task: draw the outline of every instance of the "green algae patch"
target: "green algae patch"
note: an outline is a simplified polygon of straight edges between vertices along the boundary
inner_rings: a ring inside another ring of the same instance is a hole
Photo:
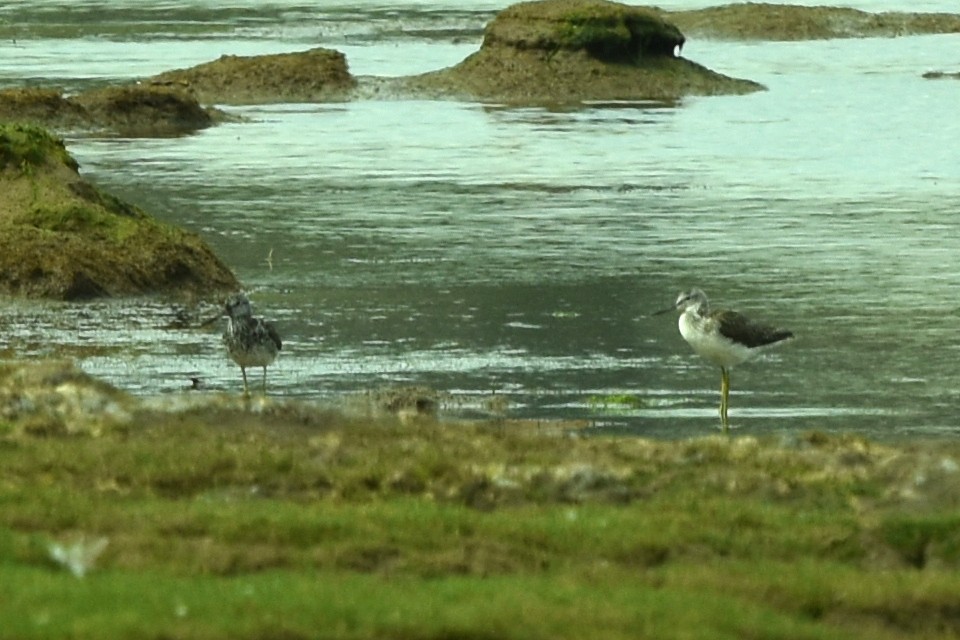
[[[140,403],[122,398],[114,427],[88,431],[22,429],[35,389],[94,384],[76,373],[58,374],[54,365],[30,375],[30,364],[0,369],[0,406],[7,408],[0,434],[0,590],[0,637],[314,637],[320,628],[328,638],[438,637],[519,638],[645,637],[936,638],[960,633],[955,597],[960,585],[956,530],[960,517],[959,446],[951,441],[877,444],[859,438],[807,434],[786,440],[712,436],[671,442],[619,437],[583,437],[572,424],[537,425],[506,419],[487,424],[357,418],[304,402],[189,395],[192,402]],[[56,395],[34,404],[60,406]]]
[[[238,287],[235,277],[198,236],[162,223],[135,206],[106,193],[80,177],[77,163],[68,153],[62,141],[44,129],[32,125],[0,124],[0,186],[4,194],[0,202],[0,290],[9,294],[72,300],[96,297],[151,293],[205,295]]]
[[[75,170],[79,167],[66,150],[62,141],[48,134],[45,130],[35,127],[20,125],[0,125],[0,171],[9,168],[15,171],[26,172],[44,165],[65,165]]]
[[[21,218],[22,222],[33,227],[56,233],[69,233],[113,239],[120,242],[136,233],[138,218],[132,219],[106,213],[102,210],[89,205],[76,204],[57,209],[39,207],[31,210]]]
[[[623,408],[634,409],[641,408],[647,405],[647,401],[637,395],[629,394],[612,394],[606,395],[591,396],[588,400],[589,405],[601,408]]]

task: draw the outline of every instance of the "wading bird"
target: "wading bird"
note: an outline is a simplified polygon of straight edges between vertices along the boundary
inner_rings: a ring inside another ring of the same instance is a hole
[[[711,311],[706,294],[700,288],[679,294],[673,306],[655,313],[659,315],[676,309],[680,311],[679,324],[680,333],[697,354],[709,362],[721,368],[721,395],[720,414],[723,432],[727,432],[728,424],[729,369],[750,359],[764,349],[781,343],[793,337],[793,332],[757,323],[734,311],[720,309]]]
[[[263,368],[263,391],[266,392],[266,367],[274,362],[282,346],[281,339],[273,325],[259,318],[253,318],[251,304],[245,293],[236,293],[228,297],[223,308],[228,319],[227,328],[223,336],[223,340],[230,358],[240,366],[243,378],[244,394],[249,395],[246,371],[246,367],[259,366]]]

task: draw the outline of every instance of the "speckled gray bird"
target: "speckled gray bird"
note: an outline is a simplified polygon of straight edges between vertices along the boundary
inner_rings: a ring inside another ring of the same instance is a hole
[[[273,363],[282,347],[282,341],[274,326],[260,318],[253,317],[251,303],[244,293],[236,293],[227,298],[224,308],[228,321],[223,340],[230,358],[240,366],[243,378],[244,394],[250,395],[245,368],[258,366],[263,368],[263,391],[266,392],[266,367]]]

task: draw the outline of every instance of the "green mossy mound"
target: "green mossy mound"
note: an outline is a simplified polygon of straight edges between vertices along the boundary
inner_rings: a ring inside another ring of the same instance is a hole
[[[505,46],[521,49],[536,49],[552,52],[562,49],[575,51],[584,50],[598,59],[610,62],[634,62],[646,56],[673,56],[683,45],[685,39],[681,31],[652,10],[601,0],[547,0],[513,5],[499,13],[486,29],[483,47]]]
[[[861,37],[888,37],[921,34],[960,33],[960,15],[943,13],[916,13],[892,12],[872,13],[846,7],[804,6],[748,2],[688,11],[669,12],[665,15],[686,33],[700,37],[746,40],[778,40],[782,41]]]
[[[501,420],[482,422],[353,418],[309,403],[188,392],[144,400],[128,397],[62,363],[11,363],[0,367],[0,612],[7,637],[309,638],[320,628],[330,638],[675,638],[949,638],[960,632],[956,601],[960,580],[960,446],[954,440],[875,443],[856,437],[811,433],[769,438],[708,436],[676,441],[580,434],[574,425]]]
[[[743,94],[763,89],[758,83],[728,77],[677,56],[684,42],[683,33],[653,10],[635,7],[605,0],[540,0],[516,4],[499,13],[487,27],[481,49],[454,67],[405,79],[407,88],[434,96],[503,101],[513,103],[568,103],[589,100],[641,100],[674,101],[688,95]]]
[[[159,222],[140,209],[99,190],[78,175],[78,166],[60,141],[45,130],[31,125],[0,124],[0,244],[0,290],[9,294],[70,300],[147,293],[184,293],[204,295],[238,288],[238,283],[232,273],[197,236]]]
[[[58,166],[63,165],[74,171],[78,170],[79,166],[66,150],[62,142],[41,128],[28,126],[15,126],[0,124],[0,171],[11,170],[26,174],[46,165]]]
[[[98,89],[67,97],[58,90],[50,88],[11,88],[0,90],[0,122],[33,124],[61,131],[88,130],[112,135],[135,136],[162,136],[181,135],[211,126],[228,117],[220,111],[201,107],[197,100],[180,86],[131,85]]]
[[[304,52],[253,56],[225,55],[216,60],[189,68],[168,71],[148,79],[149,83],[187,87],[202,103],[235,104],[251,104],[285,102],[321,102],[345,100],[357,82],[349,73],[345,57],[342,53],[324,48],[315,48]]]

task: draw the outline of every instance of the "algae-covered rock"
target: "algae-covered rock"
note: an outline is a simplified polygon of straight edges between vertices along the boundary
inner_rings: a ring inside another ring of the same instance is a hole
[[[33,363],[0,363],[0,420],[13,424],[15,430],[27,434],[48,436],[57,435],[100,435],[106,430],[127,427],[136,408],[136,400],[106,383],[92,377],[77,368],[69,361],[52,360]]]
[[[357,83],[347,68],[345,56],[340,52],[323,48],[315,48],[307,51],[279,54],[252,56],[225,55],[216,60],[185,69],[167,71],[149,79],[148,83],[186,87],[203,103],[238,104],[250,104],[288,102],[320,102],[344,100]]]
[[[761,90],[762,86],[754,82],[728,77],[677,56],[685,41],[683,33],[654,10],[630,6],[606,0],[539,0],[514,5],[499,13],[487,27],[481,49],[454,67],[406,79],[407,87],[438,97],[459,97],[510,102],[577,102],[587,100],[646,100],[673,101],[687,95],[740,94]]]
[[[205,109],[183,88],[176,86],[128,85],[96,89],[73,96],[64,96],[60,90],[52,88],[11,88],[0,90],[0,121],[38,125],[62,131],[85,130],[128,136],[153,136],[180,135],[208,127],[225,118],[225,114],[215,109]]]
[[[198,236],[159,222],[140,209],[102,191],[79,176],[77,164],[59,140],[41,128],[28,125],[0,124],[0,243],[0,290],[10,294],[70,300],[144,293],[180,293],[203,294],[237,289],[238,284],[232,273]]]
[[[64,97],[60,90],[51,88],[25,87],[0,89],[0,121],[40,124],[61,129],[71,129],[89,126],[89,117],[84,108]]]
[[[167,135],[194,131],[208,127],[215,123],[214,114],[200,106],[197,99],[181,88],[173,86],[141,85],[127,85],[99,89],[81,93],[73,100],[86,110],[91,121],[101,127],[126,134],[131,133],[142,135]]]
[[[79,166],[66,150],[61,140],[55,138],[42,129],[36,127],[0,124],[0,171],[10,170],[24,174],[31,174],[37,169],[46,165],[58,166],[63,165],[74,171],[78,170]]]
[[[922,74],[922,77],[926,79],[956,79],[960,80],[960,72],[929,71]]]
[[[548,51],[566,50],[575,51],[584,50],[594,57],[605,61],[630,63],[647,56],[672,56],[682,48],[685,39],[681,31],[652,10],[601,0],[550,0],[515,4],[499,13],[486,29],[483,45],[487,47],[505,46],[520,49],[538,49]]]
[[[344,398],[342,407],[349,415],[375,419],[391,416],[395,416],[403,423],[420,420],[437,420],[439,406],[443,400],[448,399],[449,395],[431,388],[415,386],[393,386],[372,390]]]
[[[687,11],[668,12],[664,15],[686,33],[704,37],[744,40],[777,40],[782,41],[861,37],[889,37],[918,34],[960,33],[960,15],[943,13],[917,13],[895,12],[872,13],[847,7],[811,6],[747,2]]]

